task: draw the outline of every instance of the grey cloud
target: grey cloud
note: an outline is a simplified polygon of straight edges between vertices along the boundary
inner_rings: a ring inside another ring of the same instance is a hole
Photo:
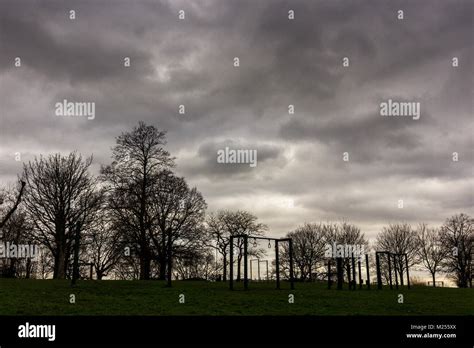
[[[168,131],[168,149],[179,158],[177,172],[202,191],[211,208],[244,208],[255,211],[275,234],[282,234],[303,221],[346,216],[370,230],[392,219],[443,219],[457,211],[473,211],[472,69],[473,65],[472,20],[473,3],[469,1],[307,1],[254,0],[142,1],[77,1],[72,4],[61,1],[36,2],[7,0],[0,3],[0,174],[2,183],[15,178],[19,164],[12,162],[12,152],[21,151],[27,160],[41,153],[78,151],[86,155],[94,154],[96,166],[108,161],[115,137],[141,120]],[[383,118],[377,114],[380,101],[387,98],[412,99],[422,101],[421,120]],[[64,99],[96,101],[97,113],[95,121],[60,119],[53,117],[54,102]],[[258,167],[217,165],[216,151],[227,144],[258,149]],[[419,209],[403,212],[393,210],[390,202],[404,192]],[[66,13],[72,5],[77,11],[78,20],[69,22]],[[451,68],[450,63],[454,54],[460,58],[460,68]],[[21,56],[24,66],[19,69],[12,65],[15,56]],[[406,18],[403,22],[396,19],[396,10],[404,8]],[[123,56],[131,56],[131,68],[122,68]],[[294,200],[294,208],[286,208],[276,202]],[[177,20],[178,9],[186,10],[186,21]],[[452,151],[460,152],[460,161],[454,164],[451,158]],[[295,9],[295,21],[287,20],[288,9]],[[350,68],[342,68],[343,56],[350,57]],[[343,151],[350,151],[350,163],[342,162]],[[238,55],[242,66],[233,68],[232,59]],[[186,115],[178,115],[179,104],[186,105]],[[295,104],[296,114],[288,115],[288,104]]]

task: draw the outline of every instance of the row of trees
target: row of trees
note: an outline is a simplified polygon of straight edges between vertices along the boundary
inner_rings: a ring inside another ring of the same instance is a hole
[[[415,228],[406,223],[396,224],[391,224],[383,229],[377,236],[374,244],[370,246],[364,235],[357,226],[345,222],[337,224],[331,223],[305,224],[286,236],[293,238],[294,250],[295,275],[302,280],[324,279],[327,275],[327,256],[325,252],[327,246],[335,243],[339,245],[353,245],[364,246],[364,252],[376,251],[388,251],[395,254],[407,254],[408,266],[426,270],[431,274],[433,286],[436,286],[436,275],[440,273],[446,274],[455,281],[458,287],[466,287],[470,285],[472,280],[472,258],[474,251],[474,219],[463,213],[448,218],[440,228],[430,227],[426,224],[422,223]],[[406,270],[406,265],[404,259],[398,258],[393,262],[397,262],[398,278],[403,282],[403,275]],[[383,276],[387,282],[389,277],[388,266],[388,260],[384,259],[381,266]],[[351,260],[347,258],[342,262],[347,271]],[[284,263],[288,261],[288,250],[285,246]],[[375,259],[371,258],[371,267],[375,270]]]
[[[95,177],[90,173],[93,157],[84,158],[75,151],[66,156],[55,154],[37,158],[25,164],[19,178],[20,185],[4,189],[0,196],[1,241],[22,244],[38,243],[44,247],[36,262],[18,259],[1,259],[2,276],[13,277],[29,277],[33,275],[63,279],[72,277],[75,252],[83,273],[92,265],[97,280],[107,276],[122,279],[166,279],[170,283],[172,278],[227,279],[230,235],[243,235],[264,236],[268,229],[255,215],[245,211],[220,211],[206,215],[207,204],[200,192],[174,173],[174,158],[164,149],[166,133],[141,122],[135,128],[118,136],[112,151],[112,163],[101,168],[100,175]],[[422,224],[415,229],[407,224],[392,224],[382,230],[374,245],[374,249],[409,254],[409,265],[422,264],[431,272],[435,285],[435,275],[441,271],[452,274],[459,286],[466,287],[471,277],[471,257],[473,241],[473,219],[463,213],[448,219],[440,229],[434,229]],[[356,225],[345,223],[306,224],[287,234],[293,239],[296,276],[302,280],[314,280],[325,275],[325,245],[334,243],[365,246],[365,250],[369,251],[369,243]],[[236,254],[237,280],[241,278],[241,265],[243,261],[243,239],[235,245]],[[249,245],[249,255],[262,259],[267,253],[265,249]],[[282,268],[288,270],[288,249],[282,244]],[[405,267],[401,263],[398,269],[402,273]]]

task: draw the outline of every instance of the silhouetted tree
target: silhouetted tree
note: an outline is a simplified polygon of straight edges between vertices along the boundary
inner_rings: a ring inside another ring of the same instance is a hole
[[[79,154],[73,152],[66,156],[55,154],[45,157],[35,158],[35,160],[24,165],[22,179],[26,182],[27,186],[25,193],[24,202],[35,229],[35,239],[50,250],[54,258],[54,267],[53,278],[65,279],[72,250],[72,243],[76,226],[80,225],[80,231],[84,231],[93,220],[94,212],[100,207],[100,196],[96,191],[95,181],[87,171],[92,162],[92,156],[84,160]]]
[[[122,133],[116,140],[116,145],[113,149],[113,161],[111,165],[102,168],[102,177],[108,188],[108,200],[115,222],[124,226],[123,231],[128,234],[127,238],[140,259],[140,279],[149,279],[151,262],[153,255],[151,248],[151,236],[153,225],[153,218],[150,212],[153,194],[157,190],[159,171],[174,166],[173,159],[163,147],[166,143],[165,138],[166,133],[144,123],[140,122],[131,132]]]
[[[298,277],[301,281],[312,280],[312,275],[317,269],[324,257],[326,241],[325,234],[325,230],[323,224],[311,223],[306,223],[286,235],[288,238],[292,238],[293,244],[293,257],[295,268],[295,277]],[[281,264],[285,269],[289,267],[289,251],[287,243],[283,243],[282,246],[283,251],[281,257]]]
[[[166,269],[168,285],[171,284],[173,255],[175,251],[181,250],[192,247],[198,241],[203,237],[205,237],[203,225],[205,210],[207,206],[200,192],[195,188],[189,188],[184,178],[178,177],[168,170],[163,170],[158,175],[155,189],[152,194],[152,207],[150,216],[152,216],[152,226],[157,228],[151,228],[151,238],[158,252],[158,260],[160,264],[160,279]]]
[[[463,288],[467,287],[471,280],[472,262],[472,256],[474,244],[474,219],[463,213],[449,217],[441,228],[440,237],[442,243],[446,250],[446,260],[444,263],[444,267],[446,271],[452,274],[458,286]]]
[[[124,256],[124,249],[121,243],[120,237],[120,233],[117,228],[116,230],[106,215],[108,210],[102,211],[103,216],[98,221],[99,223],[91,229],[87,235],[87,246],[86,251],[88,260],[93,264],[95,271],[97,280],[101,280],[105,276],[115,267],[120,257]]]
[[[428,228],[426,224],[423,223],[418,226],[417,233],[417,253],[423,265],[431,274],[434,288],[436,285],[436,274],[441,270],[443,261],[447,255],[446,248],[442,246],[440,231],[434,228]]]
[[[418,256],[418,248],[416,232],[411,227],[409,224],[404,223],[402,224],[391,224],[387,227],[383,227],[382,232],[377,237],[375,246],[377,251],[388,251],[395,254],[407,254],[408,264],[409,267],[413,266],[419,261]],[[398,275],[402,285],[404,284],[403,277],[404,272],[406,272],[406,265],[404,257],[396,257],[396,264]]]
[[[207,244],[209,247],[215,249],[222,257],[222,271],[223,281],[227,281],[227,275],[228,257],[231,231],[226,227],[225,220],[226,211],[221,211],[209,214],[206,220],[206,230],[209,237]]]

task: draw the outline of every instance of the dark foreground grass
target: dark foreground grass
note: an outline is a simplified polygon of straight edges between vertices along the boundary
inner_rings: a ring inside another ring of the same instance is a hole
[[[411,289],[390,290],[386,289],[379,291],[375,289],[350,291],[346,289],[340,291],[327,289],[325,283],[296,283],[296,290],[290,291],[286,282],[281,286],[286,289],[274,290],[274,283],[251,283],[248,291],[239,290],[229,292],[227,284],[221,283],[182,281],[174,282],[173,287],[168,289],[162,281],[79,281],[74,289],[69,281],[49,280],[28,280],[0,279],[0,315],[474,315],[474,289],[415,287]],[[288,294],[294,294],[295,300],[293,304],[288,303]],[[76,304],[69,304],[70,294],[75,294]],[[179,304],[179,294],[185,294],[185,304]],[[398,303],[398,294],[404,294],[404,304]]]

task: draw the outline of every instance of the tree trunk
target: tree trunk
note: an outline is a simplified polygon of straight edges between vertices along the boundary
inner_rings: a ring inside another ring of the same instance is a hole
[[[58,249],[55,260],[55,271],[56,275],[55,278],[58,279],[66,279],[66,267],[67,267],[66,263],[66,259],[65,248],[61,245],[57,247],[59,248]]]
[[[170,287],[171,287],[172,272],[172,238],[171,233],[168,237],[167,246],[167,286]]]
[[[150,279],[150,275],[151,261],[149,257],[144,253],[143,252],[141,256],[140,254],[140,275],[139,279],[142,280],[148,280]]]
[[[31,259],[29,258],[27,258],[26,263],[26,274],[25,278],[28,279],[30,279],[31,275],[31,271],[32,267]]]
[[[435,280],[435,273],[434,272],[432,273],[433,287],[436,287]]]
[[[164,250],[163,250],[158,257],[159,269],[159,275],[158,279],[161,280],[165,280],[166,278],[166,271],[167,267],[166,262],[166,255]]]
[[[240,281],[241,279],[241,257],[239,254],[238,258],[237,273],[237,281]]]
[[[404,285],[404,281],[403,277],[404,269],[403,261],[401,261],[398,266],[399,268],[400,281],[400,285],[402,286]]]

